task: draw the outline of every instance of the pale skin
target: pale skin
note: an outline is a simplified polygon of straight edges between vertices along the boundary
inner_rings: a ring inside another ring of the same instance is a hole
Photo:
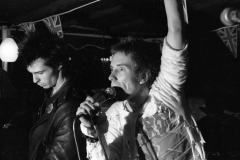
[[[127,106],[129,111],[132,112],[137,111],[145,102],[148,96],[149,91],[149,87],[146,82],[148,81],[150,72],[148,71],[145,72],[145,76],[137,80],[134,70],[135,64],[131,58],[131,56],[127,56],[123,53],[118,52],[113,55],[112,60],[110,65],[111,73],[109,79],[111,82],[111,86],[118,86],[122,88],[126,93],[130,95],[127,100],[129,105]],[[179,12],[178,4],[176,0],[164,0],[167,17],[168,31],[167,36],[167,40],[171,47],[177,50],[183,49],[185,45],[185,40],[183,36],[183,26]],[[91,114],[93,109],[94,110],[98,109],[98,104],[94,104],[92,97],[88,97],[85,101],[81,103],[77,111],[77,115],[81,113],[86,114]],[[179,100],[171,100],[171,104],[167,104],[173,106],[174,106],[176,112],[184,114],[186,114],[180,110],[178,107]],[[84,116],[79,119],[86,127],[93,128],[93,127],[89,120]],[[164,97],[169,98],[165,95]]]
[[[53,88],[53,94],[63,85],[66,80],[66,77],[63,76],[62,70],[62,66],[61,64],[58,68],[54,68],[49,66],[45,64],[45,60],[40,58],[39,58],[34,61],[27,67],[27,69],[33,76],[33,83],[35,83],[41,87],[45,89]]]
[[[129,111],[133,112],[139,109],[139,105],[140,106],[145,102],[148,95],[149,89],[149,88],[146,83],[148,79],[148,76],[147,78],[138,80],[135,75],[134,72],[135,64],[132,60],[130,56],[126,56],[125,54],[119,52],[114,55],[113,55],[110,67],[111,69],[111,74],[109,75],[109,79],[111,82],[111,86],[117,86],[122,88],[126,93],[130,95],[128,98],[128,101],[130,105],[127,106]],[[81,113],[87,114],[91,114],[93,110],[97,110],[99,106],[97,103],[94,103],[92,97],[87,97],[86,101],[80,104],[80,106],[77,111],[77,115]],[[80,119],[83,124],[87,127],[93,128],[89,120],[85,117],[81,117]]]

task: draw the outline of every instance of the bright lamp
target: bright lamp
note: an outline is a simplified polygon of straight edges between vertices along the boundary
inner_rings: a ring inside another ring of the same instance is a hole
[[[240,10],[230,8],[229,6],[228,8],[226,8],[222,11],[220,15],[220,19],[224,25],[228,26],[233,25],[237,23],[240,23]]]
[[[0,57],[3,62],[15,62],[18,57],[18,47],[15,41],[11,38],[5,38],[2,42],[0,46]]]

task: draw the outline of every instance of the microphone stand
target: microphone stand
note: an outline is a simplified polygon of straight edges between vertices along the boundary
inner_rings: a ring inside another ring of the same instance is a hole
[[[100,144],[102,147],[104,154],[106,160],[108,160],[107,152],[106,151],[101,138],[99,134],[99,130],[97,125],[95,124],[94,124],[91,113],[90,116],[91,122],[94,126],[94,128],[95,130],[100,143]],[[108,98],[103,101],[100,103],[99,102],[99,107],[101,105],[110,99],[114,98],[112,97],[110,98]]]
[[[101,138],[100,137],[99,133],[98,126],[93,123],[93,120],[91,114],[90,116],[91,122],[94,126],[94,128],[98,137],[99,141],[104,153],[105,159],[108,160],[108,157],[104,146]],[[76,119],[74,119],[73,124],[73,128],[74,140],[76,145],[78,157],[79,160],[81,160],[79,152],[78,144],[76,139],[75,122]]]
[[[93,125],[95,130],[101,146],[103,150],[104,154],[106,160],[108,160],[108,157],[104,146],[101,138],[100,137],[99,133],[98,126],[94,124],[93,119],[90,113],[90,118],[91,122]],[[75,143],[77,148],[78,156],[79,160],[81,159],[79,153],[78,145],[77,143],[75,129],[75,122],[76,118],[75,117],[73,124],[73,130]],[[108,98],[103,101],[99,104],[99,106],[108,100],[114,98],[112,97],[113,98]]]
[[[108,157],[104,146],[101,138],[100,137],[99,133],[98,126],[93,123],[93,120],[91,114],[90,116],[91,122],[94,126],[94,128],[98,137],[100,144],[102,147],[104,154],[106,160],[108,160]]]

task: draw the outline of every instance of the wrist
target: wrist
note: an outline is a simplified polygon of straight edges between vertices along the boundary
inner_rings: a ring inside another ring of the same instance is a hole
[[[82,138],[83,136],[85,138],[87,142],[94,143],[95,143],[99,141],[98,137],[90,137],[84,134],[82,134]]]
[[[96,138],[97,136],[96,130],[94,128],[90,127],[87,127],[83,125],[85,124],[81,123],[80,127],[82,132],[84,135],[92,138]]]

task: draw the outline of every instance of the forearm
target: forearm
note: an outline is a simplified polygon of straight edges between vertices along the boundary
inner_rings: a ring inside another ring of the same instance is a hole
[[[185,40],[184,33],[185,25],[183,19],[183,11],[182,6],[181,4],[182,0],[164,0],[167,19],[168,29],[167,40],[171,47],[172,47],[177,50],[182,49],[184,48],[185,44]]]

